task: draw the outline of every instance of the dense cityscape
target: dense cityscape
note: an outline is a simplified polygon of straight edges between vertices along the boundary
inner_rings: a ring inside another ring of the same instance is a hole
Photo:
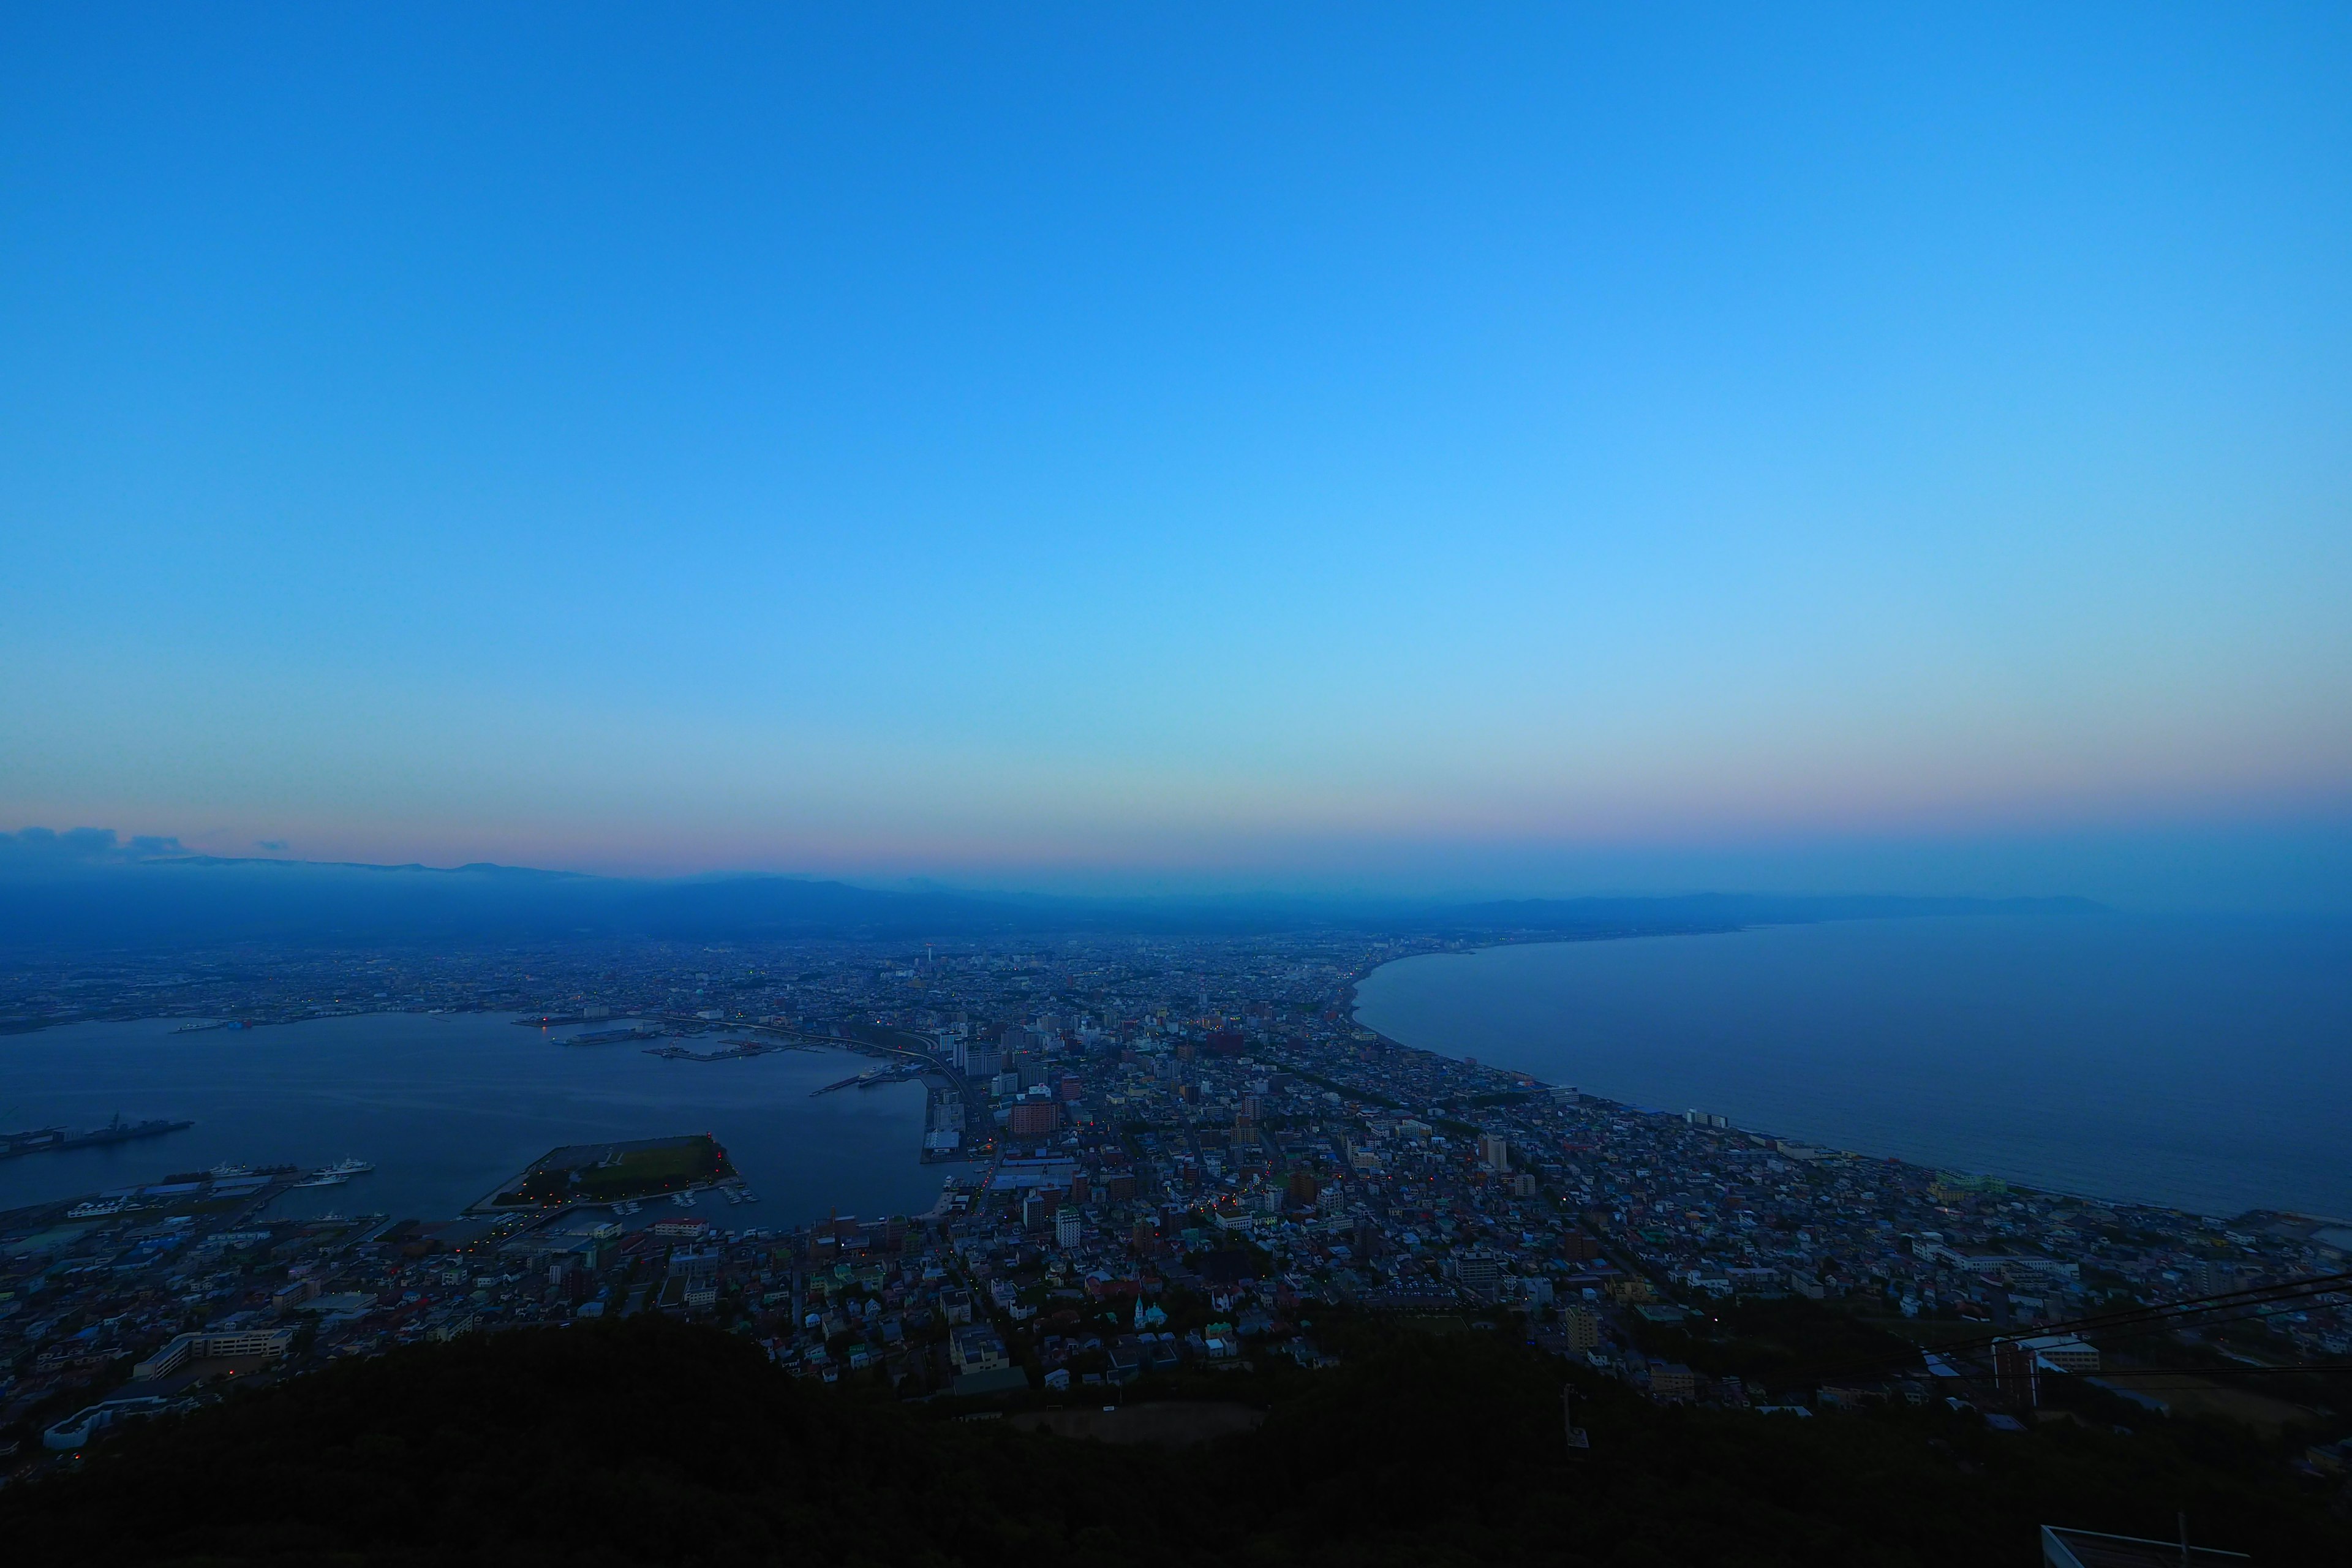
[[[2225,1373],[2326,1364],[2352,1352],[2342,1299],[2295,1285],[2344,1271],[2352,1229],[2281,1212],[2217,1219],[1804,1145],[1696,1108],[1646,1110],[1390,1041],[1354,1021],[1353,985],[1373,967],[1442,942],[1306,935],[1255,938],[538,951],[439,958],[409,953],[195,957],[16,973],[0,1004],[9,1027],[157,1015],[243,1028],[386,1009],[510,1012],[601,1037],[714,1039],[742,1051],[815,1042],[879,1058],[872,1074],[926,1085],[924,1149],[944,1181],[931,1211],[915,1215],[762,1215],[721,1152],[593,1194],[519,1181],[511,1211],[273,1218],[272,1203],[307,1173],[226,1166],[0,1214],[0,1426],[16,1475],[67,1465],[120,1422],[221,1397],[226,1388],[420,1340],[661,1311],[733,1329],[802,1377],[887,1386],[904,1399],[1110,1398],[1140,1380],[1339,1359],[1325,1326],[1369,1312],[1486,1326],[1516,1324],[1528,1342],[1662,1401],[1813,1414],[1846,1405],[1966,1398],[2000,1423],[2036,1418],[2045,1381],[2084,1378],[2137,1404],[2276,1422],[2286,1406]],[[1829,1312],[1910,1342],[1907,1362],[1834,1357],[1772,1377],[1722,1370],[1740,1312]],[[2243,1306],[2123,1333],[2068,1326],[2163,1303],[2220,1297]],[[583,1171],[628,1172],[646,1149],[563,1150]],[[2344,1449],[2321,1444],[2294,1463],[2311,1476],[2341,1475]]]

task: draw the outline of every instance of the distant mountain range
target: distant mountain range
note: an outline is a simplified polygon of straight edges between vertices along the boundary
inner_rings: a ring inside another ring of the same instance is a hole
[[[263,941],[313,946],[630,939],[749,942],[821,938],[924,941],[1058,932],[1232,934],[1323,928],[1475,936],[1528,932],[1594,935],[1697,931],[1848,919],[2097,910],[2089,900],[1704,894],[1475,902],[1269,898],[1115,900],[880,889],[772,874],[639,880],[478,864],[448,868],[118,853],[83,857],[0,855],[0,947],[16,950],[156,949]]]

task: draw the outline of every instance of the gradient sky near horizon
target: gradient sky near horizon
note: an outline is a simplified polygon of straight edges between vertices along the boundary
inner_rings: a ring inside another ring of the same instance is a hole
[[[0,20],[0,826],[95,824],[223,852],[669,872],[749,868],[1038,887],[1314,887],[1554,892],[1732,884],[2342,906],[2352,852],[2352,11],[2325,5],[1854,8],[196,6],[13,5]]]

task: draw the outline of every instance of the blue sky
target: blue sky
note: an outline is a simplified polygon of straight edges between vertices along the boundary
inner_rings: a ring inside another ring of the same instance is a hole
[[[2352,766],[2352,23],[2340,7],[1557,9],[1305,8],[153,7],[14,6],[0,47],[0,824],[100,825],[223,851],[671,872],[752,868],[1041,887],[1341,887],[1534,892],[1734,882],[2305,903],[2343,886]]]

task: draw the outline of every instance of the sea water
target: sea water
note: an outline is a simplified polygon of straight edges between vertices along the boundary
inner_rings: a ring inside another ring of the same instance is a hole
[[[190,1130],[100,1148],[0,1160],[0,1210],[229,1163],[320,1166],[355,1155],[378,1167],[344,1185],[297,1190],[278,1201],[272,1215],[381,1213],[429,1219],[452,1216],[560,1144],[700,1132],[715,1133],[760,1201],[733,1206],[708,1193],[692,1211],[726,1228],[776,1227],[841,1214],[919,1213],[932,1206],[944,1172],[919,1163],[926,1094],[918,1082],[812,1096],[811,1090],[871,1066],[864,1057],[826,1048],[707,1062],[664,1060],[645,1053],[646,1041],[570,1047],[505,1015],[385,1013],[254,1028],[178,1033],[183,1020],[80,1024],[0,1038],[0,1126],[93,1128],[111,1118],[194,1120]]]
[[[2088,1194],[2229,1215],[2257,1206],[2352,1216],[2352,921],[2200,920],[2084,914],[1831,922],[1711,934],[1519,945],[1402,959],[1370,974],[1359,988],[1360,1021],[1406,1044],[1499,1065],[1647,1108],[1721,1113],[1733,1124],[1804,1142]]]

